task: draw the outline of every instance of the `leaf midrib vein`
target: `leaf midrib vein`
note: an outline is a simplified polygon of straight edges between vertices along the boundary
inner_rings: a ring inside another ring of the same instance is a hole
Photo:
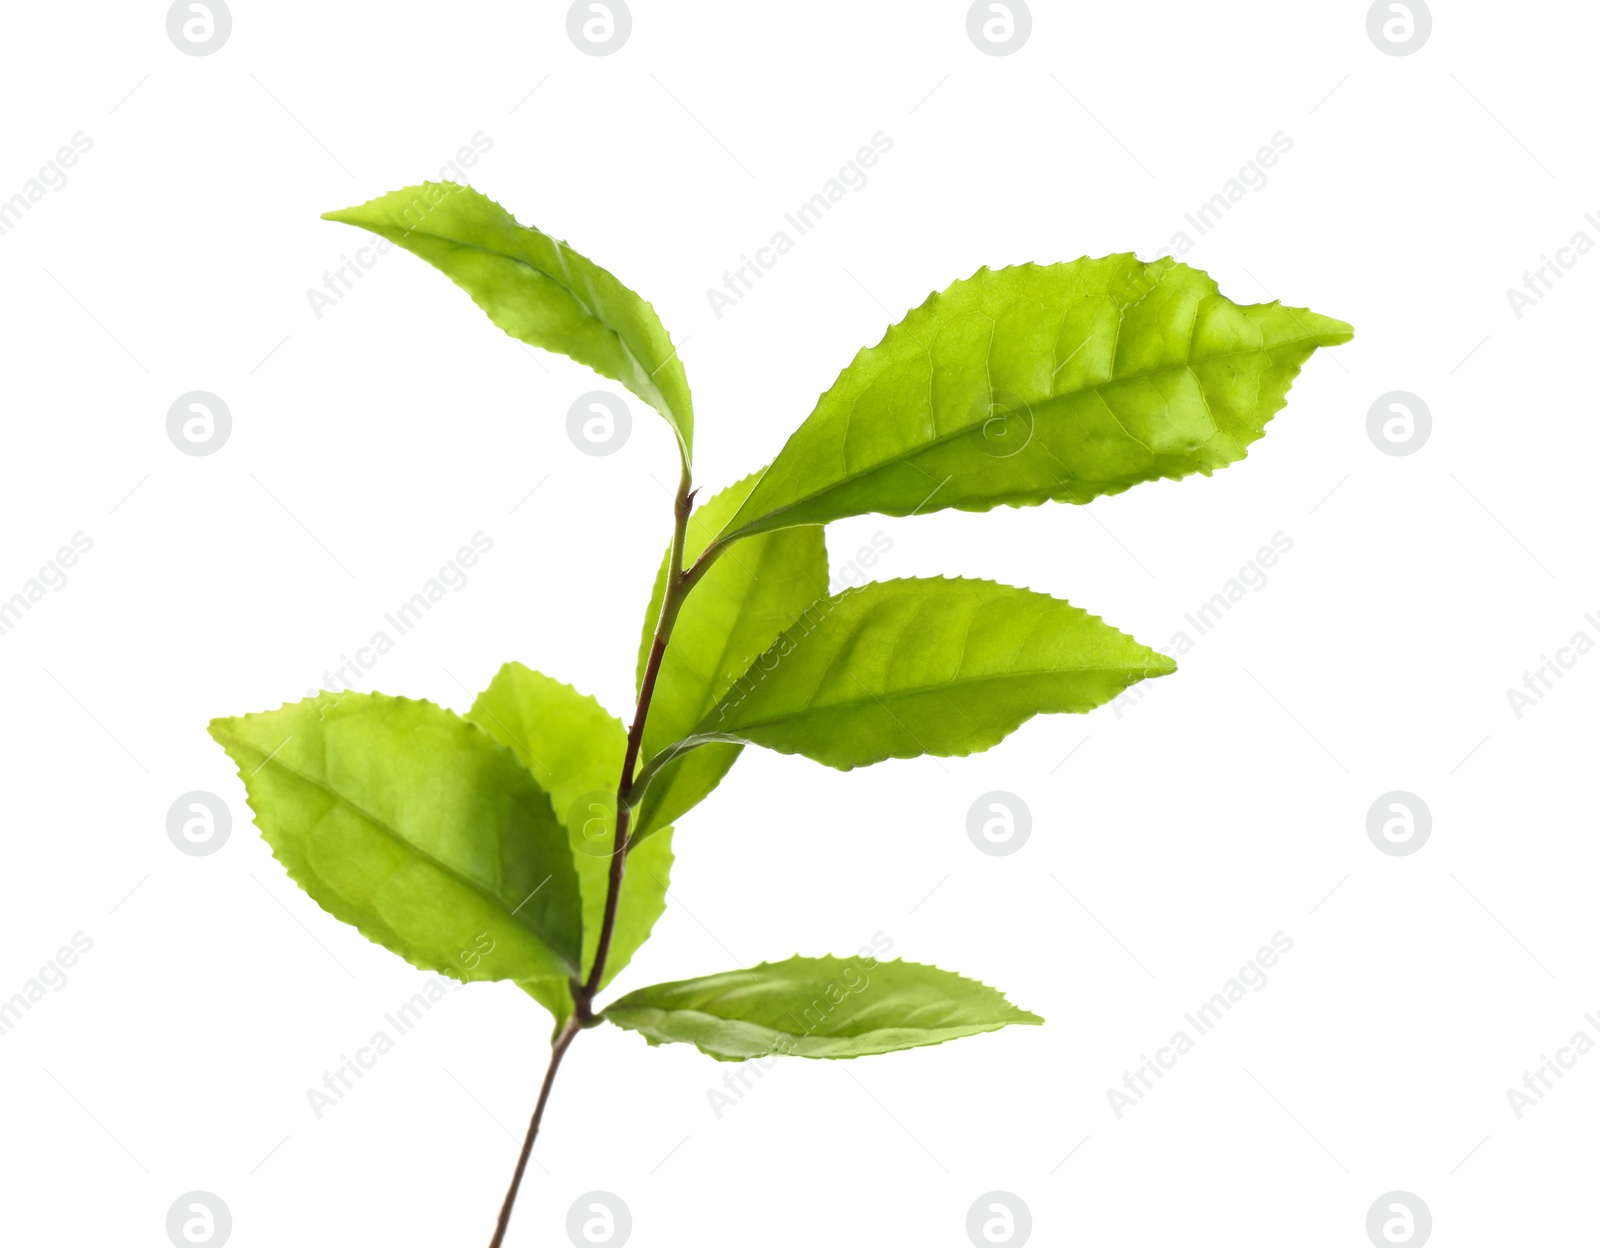
[[[972,1030],[989,1031],[1027,1021],[1023,1018],[990,1020],[975,1022],[952,1022],[939,1026],[916,1025],[892,1027],[876,1026],[862,1032],[820,1034],[815,1031],[809,1033],[791,1032],[767,1022],[750,1019],[726,1017],[691,1008],[638,1005],[606,1011],[614,1018],[632,1013],[650,1012],[662,1016],[688,1016],[718,1024],[732,1024],[753,1029],[774,1036],[802,1042],[810,1040],[850,1042],[863,1041],[879,1035],[897,1033],[914,1033],[933,1035],[949,1032],[972,1034]],[[961,1035],[946,1035],[945,1039],[961,1039]],[[666,1034],[659,1027],[656,1034]],[[680,1038],[675,1035],[670,1038],[676,1042]]]
[[[1082,674],[1110,672],[1144,672],[1143,678],[1149,678],[1149,668],[1141,669],[1131,664],[1096,665],[1031,670],[953,678],[932,684],[871,694],[866,698],[848,698],[833,702],[820,703],[813,698],[802,707],[789,713],[755,720],[738,720],[735,725],[740,729],[767,727],[799,719],[810,713],[859,707],[886,699],[900,699],[952,688],[1043,676],[1068,676]]]
[[[672,415],[673,432],[680,434],[678,415],[642,361],[607,319],[596,312],[572,283],[565,256],[566,247],[558,240],[548,235],[561,260],[563,272],[559,276],[521,258],[492,247],[487,247],[419,227],[415,227],[407,233],[419,233],[462,249],[496,257],[525,268],[565,290],[587,317],[598,325],[614,339],[619,349],[633,368],[638,383],[654,392]],[[529,228],[514,222],[518,229]]]
[[[854,472],[842,474],[824,486],[781,506],[764,511],[758,519],[766,521],[825,496],[867,476],[898,464],[909,464],[916,457],[934,448],[971,434],[973,430],[982,428],[984,420],[961,426],[934,439],[916,444],[890,457]],[[1050,395],[1039,401],[1041,405],[1076,399],[1092,393],[1108,407],[1101,390],[1107,387],[1184,371],[1193,372],[1194,365],[1212,363],[1310,342],[1320,344],[1320,336],[1314,334],[1281,340],[1272,344],[1216,354],[1121,377],[1115,377],[1076,389]],[[861,389],[867,390],[882,372],[880,367]],[[885,363],[885,368],[900,362],[891,360]],[[1195,376],[1203,394],[1205,385]]]
[[[550,945],[542,932],[526,920],[519,919],[515,913],[505,909],[506,901],[489,891],[482,885],[422,849],[385,821],[321,781],[274,757],[268,757],[265,764],[282,770],[297,780],[318,790],[353,812],[408,851],[491,903],[509,919],[538,939],[557,959],[563,956]],[[234,737],[234,745],[261,755],[259,747],[242,738]],[[564,823],[560,828],[565,836],[566,830]]]

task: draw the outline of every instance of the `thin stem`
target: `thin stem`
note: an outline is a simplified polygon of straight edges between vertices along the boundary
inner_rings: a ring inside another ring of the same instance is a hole
[[[644,728],[662,661],[683,601],[710,563],[711,550],[704,553],[692,576],[684,574],[683,561],[688,522],[694,495],[689,469],[685,462],[675,503],[673,536],[663,600],[628,739],[617,791],[617,817],[604,914],[592,969],[584,983],[571,982],[574,1012],[558,1034],[529,1128],[490,1248],[501,1247],[546,1103],[560,1062],[577,1033],[599,1021],[591,1008],[602,981],[617,917],[620,894],[625,868],[634,777],[642,746]]]
[[[508,1192],[503,1204],[490,1248],[500,1248],[507,1231],[512,1211],[558,1068],[568,1048],[581,1028],[575,1015],[568,1020],[555,1041],[537,1101]]]
[[[663,599],[654,637],[641,684],[634,718],[629,734],[617,790],[615,831],[606,902],[594,961],[587,980],[575,996],[579,1014],[587,1021],[592,1001],[602,983],[614,929],[624,873],[631,812],[630,799],[647,717],[663,658],[682,603],[688,591],[683,574],[683,555],[693,496],[689,471],[685,464],[675,502],[675,523]]]

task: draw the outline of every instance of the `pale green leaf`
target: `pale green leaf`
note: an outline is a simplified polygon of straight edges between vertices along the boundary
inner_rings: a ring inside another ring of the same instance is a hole
[[[1239,305],[1222,296],[1211,277],[1168,258],[1147,264],[1127,253],[1054,265],[985,269],[931,297],[888,331],[877,346],[859,352],[785,446],[726,530],[741,534],[874,512],[900,516],[946,508],[976,511],[1054,501],[1084,503],[1146,481],[1212,472],[1241,459],[1284,403],[1290,385],[1315,348],[1348,342],[1353,332],[1344,322],[1279,304]]]
[[[615,798],[626,742],[624,726],[592,698],[517,662],[505,663],[465,717],[508,746],[550,796],[556,812],[565,823],[582,896],[583,926],[582,981],[593,965],[604,912],[614,831]],[[626,966],[663,912],[672,862],[670,827],[629,856],[604,977],[607,983]],[[572,1001],[566,978],[551,982],[521,985],[557,1015],[558,1025],[571,1013]]]
[[[668,825],[696,806],[715,789],[740,756],[742,745],[713,741],[685,752],[665,765],[649,784],[634,813],[636,828],[629,850],[630,855],[638,853]]]
[[[805,756],[840,769],[918,755],[963,755],[987,749],[1037,713],[1088,712],[1142,679],[1175,671],[1174,662],[1065,601],[1026,590],[978,580],[909,579],[870,583],[828,599],[783,635],[703,720],[690,741],[739,740]]]
[[[547,796],[509,749],[450,711],[425,701],[347,692],[327,693],[268,712],[214,720],[208,731],[237,764],[261,833],[289,874],[323,909],[417,966],[468,981],[562,977],[576,973],[581,945],[580,893],[566,834]]]
[[[691,458],[693,423],[691,396],[682,364],[653,307],[609,272],[538,229],[520,225],[504,208],[475,190],[446,182],[425,183],[386,194],[355,207],[324,214],[324,219],[363,227],[428,261],[466,291],[498,327],[524,343],[565,355],[622,385],[659,412],[675,431],[685,463]]]
[[[604,1011],[606,1020],[643,1034],[652,1046],[670,1042],[691,1043],[716,1059],[738,1061],[778,1054],[817,1058],[849,1058],[931,1045],[1016,1024],[1041,1024],[1043,1019],[1009,1003],[999,990],[935,967],[910,962],[796,957],[780,962],[694,979],[656,985],[629,993]]]
[[[828,597],[829,579],[822,527],[807,525],[762,535],[725,552],[693,589],[681,609],[657,679],[643,738],[642,763],[691,733],[720,698],[785,629]],[[636,813],[637,839],[674,820],[705,797],[732,766],[742,746],[718,743],[689,752],[666,765],[647,790]],[[691,513],[685,540],[684,565],[691,566],[742,503],[759,478],[758,472],[718,493]],[[665,590],[669,561],[664,556],[645,617],[636,678],[642,680]]]

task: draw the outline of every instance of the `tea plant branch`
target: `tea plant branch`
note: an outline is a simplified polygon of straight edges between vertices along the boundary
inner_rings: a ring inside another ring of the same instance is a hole
[[[468,187],[426,182],[329,215],[423,258],[467,292],[497,327],[524,344],[564,355],[627,389],[671,426],[682,464],[670,542],[644,615],[631,726],[571,685],[517,662],[505,663],[464,714],[425,700],[345,690],[211,722],[210,733],[236,763],[259,828],[292,879],[326,911],[420,968],[468,981],[514,983],[556,1019],[548,1063],[490,1248],[501,1248],[561,1063],[580,1032],[602,1022],[734,1062],[780,1053],[815,1059],[858,1058],[1043,1022],[979,980],[897,957],[883,932],[851,956],[802,956],[635,989],[597,1011],[595,996],[637,953],[666,909],[675,822],[714,790],[746,747],[755,745],[845,771],[895,758],[964,756],[993,747],[1035,714],[1088,713],[1139,681],[1173,672],[1174,662],[1067,600],[985,580],[931,577],[871,581],[860,575],[886,548],[876,537],[833,577],[822,526],[865,513],[909,517],[930,509],[927,480],[940,479],[936,510],[1090,502],[1143,483],[1211,473],[1246,456],[1314,350],[1350,340],[1349,325],[1302,309],[1233,303],[1207,275],[1167,258],[1146,264],[1130,254],[980,271],[931,296],[850,362],[771,463],[697,504],[690,468],[695,421],[684,365],[653,307],[611,273]],[[991,435],[994,416],[1024,416],[1021,444]],[[604,837],[613,818],[610,858],[590,852]],[[1095,346],[1059,360],[1059,345]],[[871,982],[870,1009],[854,999]]]

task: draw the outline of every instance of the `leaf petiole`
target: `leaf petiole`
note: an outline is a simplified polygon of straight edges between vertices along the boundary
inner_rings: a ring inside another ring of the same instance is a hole
[[[702,739],[685,739],[664,748],[647,761],[638,772],[629,788],[626,799],[630,805],[637,806],[642,799],[656,775],[669,763],[683,756],[694,748],[707,742]]]

